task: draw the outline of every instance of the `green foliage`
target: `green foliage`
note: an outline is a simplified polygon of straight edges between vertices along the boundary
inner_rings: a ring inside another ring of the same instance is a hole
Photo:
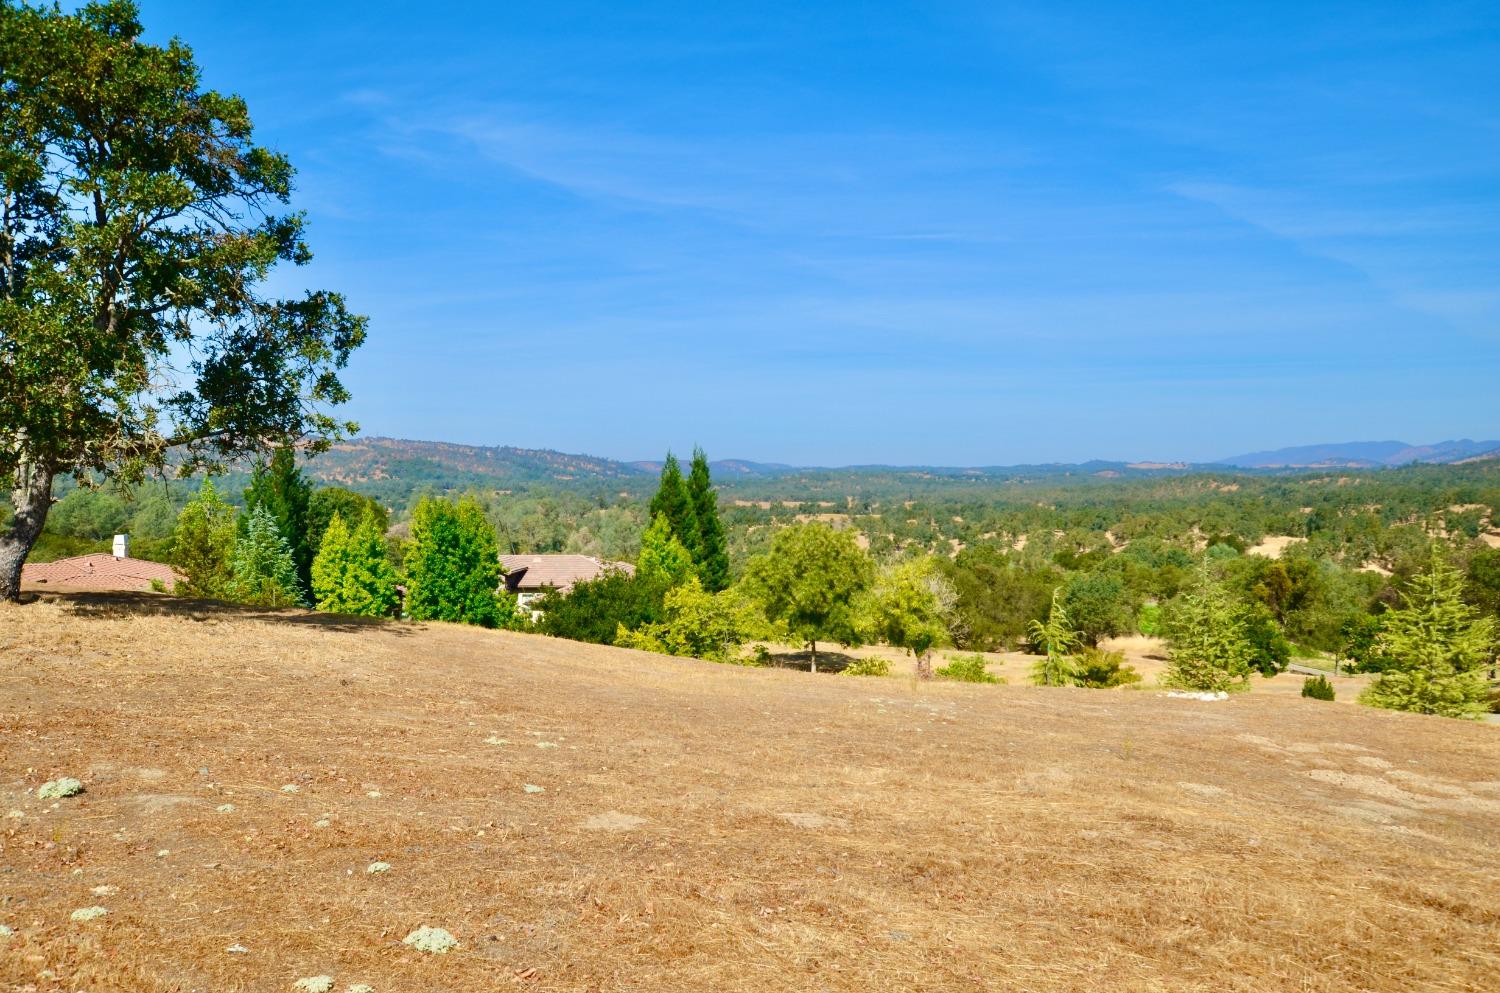
[[[661,620],[663,616],[666,587],[637,575],[632,576],[620,570],[609,570],[595,579],[577,583],[566,594],[555,591],[549,592],[534,604],[541,613],[539,628],[545,634],[572,640],[600,644],[614,644],[619,632],[643,628]]]
[[[705,590],[695,575],[682,585],[665,593],[662,621],[643,625],[632,631],[621,625],[617,630],[614,642],[616,646],[719,662],[742,663],[741,648],[763,625],[752,606],[734,589],[715,593]]]
[[[793,637],[810,646],[812,671],[816,671],[816,642],[833,640],[847,646],[860,643],[856,602],[874,581],[874,565],[849,531],[836,531],[824,524],[811,522],[793,525],[775,533],[769,553],[753,558],[746,568],[746,591],[760,603],[768,620],[783,626]]]
[[[1383,655],[1381,637],[1384,628],[1385,614],[1371,615],[1361,614],[1350,618],[1342,627],[1338,656],[1349,661],[1349,672],[1380,672],[1392,666],[1392,661]]]
[[[1476,609],[1464,601],[1463,575],[1433,546],[1427,569],[1415,577],[1401,593],[1402,606],[1385,614],[1378,650],[1390,663],[1360,697],[1360,703],[1381,708],[1477,720],[1488,709],[1488,689],[1483,670],[1496,656],[1496,630],[1494,618],[1481,617]]]
[[[1325,676],[1318,675],[1305,678],[1301,688],[1301,697],[1328,701],[1333,701],[1335,697],[1335,689]]]
[[[261,462],[256,465],[250,484],[243,493],[247,511],[264,509],[274,522],[277,530],[287,544],[293,559],[300,589],[306,593],[311,592],[311,564],[313,552],[308,535],[308,521],[312,490],[311,486],[297,465],[295,451],[289,446],[280,446],[274,453],[269,463]]]
[[[1083,640],[1074,629],[1063,600],[1063,591],[1060,587],[1053,592],[1051,604],[1046,621],[1034,620],[1031,626],[1031,640],[1043,657],[1033,666],[1032,681],[1038,685],[1055,686],[1069,685],[1075,678],[1076,654]]]
[[[1193,588],[1172,605],[1168,620],[1169,663],[1165,683],[1188,690],[1220,692],[1246,689],[1254,649],[1247,636],[1243,608],[1210,572],[1206,558]]]
[[[1066,584],[1063,597],[1069,619],[1084,645],[1095,648],[1101,639],[1122,634],[1129,630],[1131,613],[1122,580],[1116,576],[1094,572],[1075,575]]]
[[[647,584],[668,589],[684,584],[695,575],[694,563],[689,551],[672,531],[671,524],[665,514],[657,514],[642,537],[641,550],[637,560],[637,572]]]
[[[408,585],[407,612],[412,619],[462,622],[487,627],[507,626],[514,621],[515,609],[513,598],[498,592],[501,576],[495,534],[478,503],[467,499],[455,501],[427,497],[418,503],[412,514],[411,531],[405,554],[405,567]]]
[[[383,536],[389,527],[389,513],[380,503],[371,498],[344,488],[323,486],[313,491],[308,502],[307,519],[307,541],[314,555],[320,550],[324,532],[335,513],[342,516],[346,525],[364,521],[367,515],[373,516],[373,524]]]
[[[1484,548],[1477,551],[1470,557],[1467,570],[1465,591],[1466,599],[1484,614],[1493,617],[1500,617],[1500,548]]]
[[[1269,609],[1264,604],[1256,603],[1243,612],[1244,634],[1252,649],[1250,664],[1267,678],[1286,670],[1291,658],[1292,648]]]
[[[266,508],[258,506],[247,513],[244,525],[235,543],[232,564],[233,577],[230,587],[231,597],[240,602],[260,606],[274,607],[295,606],[303,603],[294,565],[289,547]]]
[[[1046,617],[1052,592],[1061,578],[1059,572],[1049,564],[1029,563],[1007,555],[991,545],[977,545],[965,549],[943,567],[956,594],[951,629],[955,646],[967,649],[996,650],[1026,638],[1032,621]]]
[[[952,615],[955,596],[950,585],[933,560],[924,558],[904,561],[882,570],[870,596],[864,602],[861,623],[866,639],[880,641],[908,652],[918,659],[918,675],[924,677],[930,675],[930,663],[927,658],[932,649],[948,638],[948,617]]]
[[[1162,612],[1159,604],[1145,604],[1138,610],[1136,628],[1139,633],[1146,636],[1153,637],[1160,635],[1162,631]]]
[[[702,540],[693,499],[675,454],[668,452],[661,474],[659,486],[649,505],[649,513],[653,523],[659,518],[664,518],[670,532],[688,551],[692,561],[700,561]]]
[[[723,590],[729,586],[730,567],[725,530],[718,510],[717,493],[713,487],[707,457],[701,448],[695,448],[687,481],[687,490],[698,534],[698,546],[691,551],[704,587],[711,592]]]
[[[987,671],[987,661],[981,653],[971,653],[947,656],[947,665],[938,668],[935,672],[936,677],[942,680],[972,683],[998,684],[1004,682],[1001,678]]]
[[[226,598],[233,595],[234,575],[232,560],[236,543],[236,517],[234,509],[220,496],[211,479],[205,477],[199,492],[183,509],[178,517],[173,538],[172,563],[186,578],[176,584],[174,591],[178,595],[211,598]]]
[[[1074,681],[1076,685],[1088,688],[1113,688],[1140,682],[1143,677],[1131,666],[1124,663],[1124,653],[1086,647],[1079,655],[1074,670]]]
[[[21,504],[0,542],[16,572],[45,520],[53,480],[64,473],[93,473],[137,483],[177,448],[174,466],[185,472],[221,465],[274,439],[310,438],[315,451],[354,427],[335,420],[327,411],[348,398],[336,374],[365,336],[365,319],[348,313],[340,296],[322,291],[285,301],[260,292],[278,264],[310,261],[301,214],[279,212],[291,195],[293,170],[285,157],[257,145],[244,101],[201,88],[202,73],[181,41],[148,42],[134,3],[116,0],[65,11],[59,6],[0,3],[0,171],[6,199],[0,222],[0,313],[6,356],[0,390],[0,477],[13,482]],[[0,595],[16,596],[15,575],[0,575]]]
[[[312,567],[312,583],[318,609],[327,612],[378,617],[391,615],[399,604],[395,570],[387,560],[383,533],[374,514],[367,512],[352,533],[336,510],[323,532],[320,548]]]
[[[854,659],[840,671],[841,675],[852,676],[885,677],[890,675],[890,660],[878,657],[867,657]]]

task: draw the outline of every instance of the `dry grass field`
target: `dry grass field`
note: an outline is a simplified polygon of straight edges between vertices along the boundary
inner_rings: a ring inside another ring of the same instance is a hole
[[[1059,991],[1496,990],[1500,979],[1500,727],[1378,712],[1260,691],[1218,704],[1165,698],[1157,693],[1028,688],[933,684],[736,668],[443,625],[364,624],[296,612],[264,613],[143,596],[74,595],[0,610],[0,925],[0,990],[149,992],[290,991],[301,976],[331,975],[336,993],[366,983],[377,993],[429,991]],[[462,944],[447,955],[423,955],[401,941],[422,924],[449,929]],[[61,801],[39,801],[35,787],[65,774],[84,780],[87,792]],[[70,921],[74,909],[105,907],[93,921]]]

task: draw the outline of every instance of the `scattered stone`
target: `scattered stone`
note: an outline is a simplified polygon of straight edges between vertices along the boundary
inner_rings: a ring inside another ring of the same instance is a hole
[[[297,980],[293,985],[293,989],[303,993],[328,993],[333,988],[334,982],[331,976],[325,975],[307,977]]]
[[[374,987],[368,984],[359,983],[351,985],[346,989],[345,993],[374,993]]]
[[[378,790],[369,790],[366,794],[369,799],[380,799],[384,795]]]
[[[171,851],[168,849],[157,850],[156,856],[159,858],[165,858],[171,855]]]
[[[300,787],[294,783],[290,783],[283,785],[280,789],[280,791],[287,794],[295,794],[300,792]],[[315,978],[322,978],[320,977],[312,977]]]
[[[37,789],[37,799],[46,800],[60,799],[74,796],[84,792],[84,785],[80,780],[70,777],[63,777],[56,780],[47,782]]]
[[[314,822],[314,827],[320,829],[331,827],[332,823],[330,819],[324,818]]]
[[[1229,699],[1229,694],[1224,691],[1213,692],[1209,691],[1198,692],[1194,691],[1184,691],[1172,690],[1164,695],[1169,698],[1196,700],[1206,702],[1223,701]]]
[[[528,783],[523,785],[524,792],[531,794],[539,794],[545,792],[545,788],[538,785]]]
[[[13,936],[14,932],[13,929],[6,925],[0,924],[0,938],[7,938]]]
[[[118,887],[106,884],[94,887],[91,891],[92,894],[98,896],[106,896],[113,895],[118,892]]]
[[[236,943],[225,948],[225,952],[229,954],[248,954],[250,950],[241,944]]]
[[[509,740],[495,736],[491,736],[485,739],[485,743],[490,745],[501,746],[510,744]]]
[[[556,743],[545,741],[536,741],[536,747],[540,749],[554,749],[559,747]]]
[[[25,817],[24,811],[17,809],[13,809],[7,812],[6,817],[9,819],[21,819]]]
[[[444,954],[458,946],[458,942],[454,936],[444,929],[431,927],[424,925],[408,935],[402,942],[418,951],[431,954]]]
[[[367,874],[382,874],[390,871],[392,867],[390,863],[382,861],[374,861],[366,869]]]
[[[229,803],[225,803],[216,807],[216,811],[220,813],[233,813],[236,809],[234,805]]]
[[[77,922],[88,922],[106,916],[108,912],[107,909],[101,906],[91,906],[93,907],[81,908],[73,911],[70,916],[70,920]]]
[[[583,822],[582,826],[585,830],[604,831],[623,831],[633,829],[647,823],[645,818],[614,811],[604,813],[592,816]]]

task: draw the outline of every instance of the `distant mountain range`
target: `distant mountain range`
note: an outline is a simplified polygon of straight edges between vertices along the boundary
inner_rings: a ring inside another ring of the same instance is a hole
[[[1487,458],[1500,458],[1500,440],[1480,441],[1462,439],[1423,445],[1415,445],[1398,441],[1379,441],[1332,443],[1284,448],[1270,451],[1256,452],[1222,459],[1214,464],[1239,468],[1372,468],[1398,466],[1414,463],[1439,464],[1455,464]]]
[[[307,473],[321,482],[350,486],[398,502],[429,488],[438,492],[471,487],[487,489],[535,486],[606,486],[632,492],[647,490],[661,469],[661,461],[628,461],[509,446],[479,446],[365,436],[342,443],[307,464]],[[1418,462],[1453,464],[1500,456],[1500,441],[1478,442],[1467,439],[1420,446],[1394,441],[1314,445],[1236,456],[1213,463],[1092,461],[1087,463],[975,467],[893,466],[804,467],[730,459],[710,462],[719,485],[744,487],[790,480],[827,483],[879,477],[914,485],[952,481],[997,481],[1061,476],[1111,478],[1168,475],[1217,470],[1262,471],[1314,468],[1377,468]]]

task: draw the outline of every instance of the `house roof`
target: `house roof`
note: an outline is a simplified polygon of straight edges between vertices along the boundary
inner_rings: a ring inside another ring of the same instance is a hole
[[[149,591],[153,580],[159,581],[169,589],[183,576],[171,567],[161,563],[131,558],[118,558],[108,553],[93,553],[44,563],[25,564],[22,569],[22,586],[57,588],[78,591]]]
[[[506,586],[509,591],[529,591],[554,588],[566,593],[575,583],[593,579],[613,568],[633,575],[635,566],[624,562],[606,562],[589,556],[565,554],[500,555],[501,563],[506,572]]]

